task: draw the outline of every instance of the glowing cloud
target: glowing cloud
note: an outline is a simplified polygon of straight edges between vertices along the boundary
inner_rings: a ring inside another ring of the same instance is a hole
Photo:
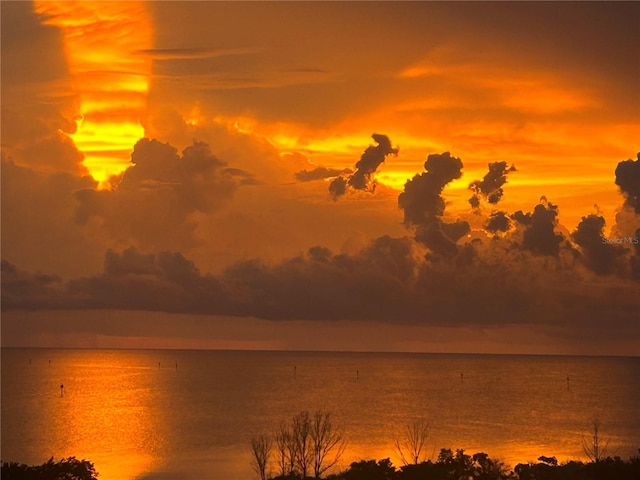
[[[144,2],[125,2],[35,1],[35,12],[43,16],[43,23],[56,26],[63,30],[67,60],[75,91],[79,98],[78,127],[73,139],[78,149],[85,154],[84,164],[92,175],[103,187],[108,185],[109,178],[120,173],[126,169],[133,146],[144,134],[140,121],[146,110],[146,100],[151,70],[151,58],[139,53],[150,48],[152,43],[151,26]]]

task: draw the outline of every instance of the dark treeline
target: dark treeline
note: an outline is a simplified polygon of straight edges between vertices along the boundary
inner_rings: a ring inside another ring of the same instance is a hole
[[[618,457],[610,457],[586,463],[574,460],[559,465],[554,457],[539,457],[539,463],[519,464],[512,471],[501,462],[491,459],[485,452],[468,455],[461,449],[456,450],[442,449],[436,461],[429,460],[396,468],[388,458],[380,460],[363,460],[352,463],[348,469],[340,473],[327,476],[325,480],[640,480],[640,455],[625,461]],[[98,480],[98,474],[91,462],[70,457],[56,462],[51,459],[40,466],[30,466],[13,462],[3,462],[0,471],[0,477],[4,480]],[[270,477],[274,480],[298,480],[304,478],[296,472],[284,476]]]
[[[42,465],[32,466],[14,462],[3,462],[0,471],[0,477],[4,480],[97,480],[98,475],[92,463],[86,460],[79,460],[74,457],[70,457],[55,463],[52,457]]]
[[[364,460],[352,463],[348,469],[340,473],[328,476],[326,480],[640,480],[640,457],[633,457],[627,462],[618,457],[585,463],[578,461],[570,461],[559,465],[555,458],[539,457],[539,463],[519,464],[512,470],[499,461],[492,459],[485,453],[466,454],[461,448],[454,453],[451,449],[442,449],[436,461],[426,461],[396,468],[388,458],[381,460]],[[279,480],[286,480],[281,477],[275,477]]]

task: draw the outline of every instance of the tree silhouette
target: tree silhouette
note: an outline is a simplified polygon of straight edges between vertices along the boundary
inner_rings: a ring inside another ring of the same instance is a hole
[[[303,411],[293,417],[291,427],[291,437],[293,448],[293,456],[296,468],[303,478],[306,478],[312,460],[313,452],[311,442],[311,419],[308,411]]]
[[[592,422],[592,427],[591,438],[587,439],[583,436],[582,441],[583,451],[590,461],[594,462],[598,462],[606,458],[609,441],[602,438],[600,434],[600,423],[598,418],[594,418]]]
[[[267,480],[267,468],[272,448],[272,439],[267,435],[261,434],[259,435],[254,435],[251,440],[252,464],[253,469],[259,476],[260,480]]]
[[[37,466],[33,466],[12,462],[3,462],[0,471],[0,477],[4,480],[97,480],[98,475],[92,463],[86,460],[79,460],[74,457],[68,457],[55,463],[52,456],[48,461],[41,465]]]
[[[317,411],[314,416],[311,425],[311,432],[314,474],[316,479],[319,479],[322,474],[337,463],[344,452],[346,445],[343,430],[335,427],[331,419],[331,414],[327,412],[323,412]]]
[[[292,473],[294,469],[295,463],[294,446],[293,446],[291,430],[285,423],[281,423],[275,434],[275,443],[278,467],[280,476],[284,477]]]
[[[417,464],[426,458],[422,457],[424,448],[431,431],[431,424],[423,418],[419,418],[410,423],[406,424],[401,436],[395,440],[395,447],[404,465],[413,464]]]

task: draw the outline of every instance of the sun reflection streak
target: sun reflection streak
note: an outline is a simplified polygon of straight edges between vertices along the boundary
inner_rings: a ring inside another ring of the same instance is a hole
[[[84,164],[102,188],[108,187],[110,176],[119,174],[127,168],[132,148],[136,141],[145,135],[140,121],[146,111],[146,103],[151,71],[151,58],[139,52],[150,49],[152,44],[152,32],[151,23],[144,2],[95,2],[73,1],[41,1],[35,1],[35,12],[43,17],[43,23],[61,28],[63,32],[68,66],[80,104],[77,120],[78,124],[77,132],[71,136],[77,147],[85,156]]]
[[[161,467],[159,460],[167,449],[164,425],[166,425],[165,409],[158,407],[156,393],[172,370],[159,370],[133,353],[110,351],[77,351],[53,357],[51,369],[56,373],[47,380],[46,394],[40,393],[34,412],[44,418],[36,424],[47,426],[39,435],[57,457],[73,456],[91,461],[103,479],[132,479]]]

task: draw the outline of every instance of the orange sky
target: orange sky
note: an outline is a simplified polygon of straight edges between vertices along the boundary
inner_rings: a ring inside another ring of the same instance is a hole
[[[594,256],[570,237],[585,215],[601,215],[606,223],[601,235],[633,237],[640,221],[615,182],[618,162],[636,158],[640,128],[638,4],[630,3],[411,2],[400,5],[390,2],[37,2],[3,4],[2,54],[3,258],[27,271],[59,275],[64,280],[101,274],[106,251],[122,252],[131,247],[150,255],[165,251],[180,252],[204,273],[219,273],[236,262],[254,258],[276,263],[320,245],[352,256],[383,235],[412,237],[416,226],[404,225],[398,198],[408,180],[421,173],[428,155],[449,151],[463,162],[462,176],[445,183],[442,194],[446,207],[442,222],[467,221],[471,231],[457,242],[488,241],[484,221],[494,212],[532,212],[542,197],[559,208],[555,230],[566,238],[567,260],[573,255]],[[327,191],[332,178],[310,182],[297,181],[296,174],[321,167],[338,172],[354,168],[375,133],[387,135],[400,154],[388,156],[371,177],[378,182],[375,191],[352,191],[336,201]],[[501,201],[471,209],[469,184],[484,177],[489,163],[503,161],[517,169],[508,175]],[[134,144],[144,136],[172,145],[176,153],[151,145],[132,159]],[[508,242],[526,242],[513,222],[511,233],[499,237]],[[182,152],[196,141],[207,143],[188,154]]]
[[[37,2],[35,11],[49,18],[43,23],[62,27],[67,61],[82,120],[74,139],[92,175],[106,186],[109,174],[119,174],[128,166],[131,147],[144,133],[149,88],[153,88],[149,107],[176,108],[188,124],[219,122],[247,133],[263,136],[281,152],[302,152],[314,163],[340,168],[350,167],[372,131],[384,133],[402,147],[402,156],[384,165],[377,178],[400,191],[407,180],[420,171],[426,154],[449,150],[465,161],[465,176],[453,188],[465,189],[470,181],[484,174],[488,162],[507,160],[520,169],[509,181],[509,196],[526,206],[540,198],[525,187],[536,186],[543,196],[563,199],[561,218],[573,227],[586,212],[583,195],[599,192],[598,206],[611,222],[620,200],[611,184],[616,162],[633,155],[640,132],[637,115],[640,99],[626,79],[609,75],[596,65],[606,54],[580,41],[603,42],[596,31],[577,32],[577,38],[561,38],[554,14],[543,7],[504,5],[502,15],[511,10],[528,20],[534,10],[558,41],[551,56],[547,50],[549,39],[533,34],[506,41],[514,28],[503,24],[495,7],[484,6],[477,12],[498,27],[495,32],[470,18],[467,7],[414,5],[405,12],[383,5],[364,10],[344,4],[324,7],[302,5],[253,7],[199,3],[179,7],[182,24],[176,22],[177,6],[142,2],[115,3],[55,2]],[[272,18],[292,21],[293,28],[275,32],[259,24],[252,33],[222,25]],[[319,35],[325,18],[337,11],[345,15],[328,42]],[[465,30],[465,36],[442,33],[440,23],[458,15],[452,31]],[[576,48],[595,49],[592,58],[563,60],[552,57],[576,56]],[[226,95],[242,97],[237,104],[220,106],[216,100]],[[346,113],[339,104],[346,88],[354,106]],[[425,19],[429,28],[417,32],[411,14]],[[310,114],[304,112],[309,99],[300,96],[303,89],[323,103],[311,100]],[[318,10],[318,19],[303,17],[304,9]],[[576,14],[572,8],[560,7],[560,18]],[[302,36],[308,47],[302,50],[294,41]],[[364,84],[364,93],[349,86],[356,82]],[[281,104],[269,105],[269,97],[275,94]],[[317,108],[323,109],[321,121],[314,118]],[[337,90],[336,103],[326,91]],[[370,24],[380,19],[379,30]],[[284,108],[288,90],[292,96]]]

